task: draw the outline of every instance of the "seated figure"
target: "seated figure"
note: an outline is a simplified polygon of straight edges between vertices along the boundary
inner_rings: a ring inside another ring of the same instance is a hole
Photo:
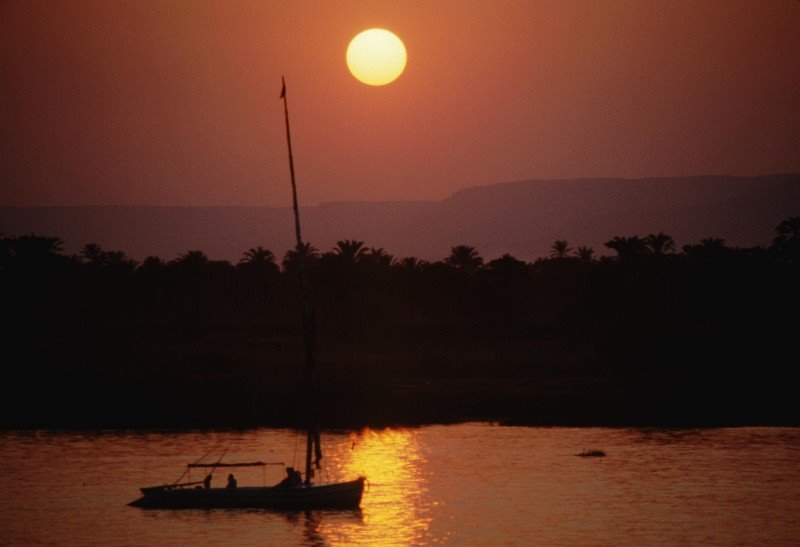
[[[277,485],[283,487],[291,487],[300,486],[302,483],[302,476],[300,472],[296,470],[292,467],[286,467],[287,476]]]

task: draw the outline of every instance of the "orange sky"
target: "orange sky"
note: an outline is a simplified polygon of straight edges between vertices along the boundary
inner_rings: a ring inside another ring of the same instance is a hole
[[[440,199],[465,186],[531,178],[624,177],[712,174],[762,174],[800,170],[800,2],[794,0],[663,1],[621,0],[350,2],[46,1],[19,0],[0,3],[0,158],[3,168],[0,204],[289,205],[289,185],[280,90],[280,75],[287,76],[300,198],[305,205],[332,200]],[[390,29],[403,39],[409,52],[406,72],[393,84],[378,88],[359,83],[347,71],[344,53],[352,36],[374,25]]]

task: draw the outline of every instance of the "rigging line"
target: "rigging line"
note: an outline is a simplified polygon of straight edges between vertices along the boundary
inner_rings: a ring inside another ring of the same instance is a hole
[[[211,469],[211,471],[207,474],[209,475],[213,474],[214,471],[221,461],[231,446],[229,444],[222,453],[217,461]]]
[[[191,467],[187,466],[187,468],[183,473],[173,484],[178,484],[182,478],[188,474],[186,473],[190,473]],[[206,453],[198,459],[191,463],[194,464],[198,463],[204,459],[213,452],[213,449]]]
[[[177,485],[183,478],[189,471],[190,473],[190,468],[187,467],[178,479],[176,479],[173,483],[173,485]]]
[[[200,458],[192,463],[198,463],[200,462],[213,452],[213,448],[212,450],[210,450]]]
[[[191,464],[195,464],[199,463],[203,460],[213,452],[213,449],[207,452],[202,456],[198,459],[193,462],[191,462]]]

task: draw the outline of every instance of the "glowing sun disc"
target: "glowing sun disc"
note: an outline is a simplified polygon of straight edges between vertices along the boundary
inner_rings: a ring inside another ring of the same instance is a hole
[[[388,84],[400,76],[405,67],[407,59],[406,49],[402,41],[393,33],[385,29],[373,28],[361,32],[352,39],[347,49],[346,58],[347,66],[355,78],[366,84],[376,86]]]

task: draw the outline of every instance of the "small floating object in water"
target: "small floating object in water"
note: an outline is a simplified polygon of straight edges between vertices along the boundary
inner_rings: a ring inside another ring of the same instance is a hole
[[[584,450],[576,456],[583,457],[605,457],[606,453],[602,450],[596,449],[591,450]]]

